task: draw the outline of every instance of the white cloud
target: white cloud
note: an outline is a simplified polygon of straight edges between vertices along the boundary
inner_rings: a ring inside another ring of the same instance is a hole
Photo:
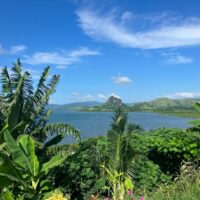
[[[6,48],[1,45],[3,44],[0,44],[0,55],[13,55],[18,54],[23,52],[28,48],[24,45],[11,46],[10,49],[6,49]]]
[[[178,53],[170,52],[172,53],[165,53],[161,54],[165,57],[166,62],[169,64],[185,64],[192,63],[193,61],[193,59],[189,57],[181,55]]]
[[[64,66],[66,67],[79,61],[80,61],[80,58],[84,56],[91,56],[100,55],[100,52],[98,51],[88,49],[90,48],[85,47],[81,47],[78,49],[74,50],[70,52],[62,51],[56,52],[58,51],[50,52],[37,52],[31,56],[25,55],[23,59],[22,58],[22,62],[27,63],[32,65],[45,64],[53,64],[57,65],[58,68],[64,68]]]
[[[10,54],[16,54],[24,51],[28,48],[24,45],[20,45],[16,46],[12,46],[10,50]]]
[[[179,92],[171,95],[167,95],[168,98],[177,99],[192,98],[200,98],[200,93],[190,92]]]
[[[65,69],[69,67],[64,65],[63,65],[59,65],[55,67],[58,69]]]
[[[85,102],[94,100],[94,97],[92,95],[88,94],[89,95],[82,95],[77,97],[77,101],[78,100],[82,102]]]
[[[69,57],[78,57],[87,56],[91,56],[100,55],[100,52],[98,51],[91,50],[87,47],[80,47],[79,49],[71,51],[69,54]]]
[[[105,100],[108,99],[108,96],[104,94],[98,94],[98,98]]]
[[[116,77],[112,77],[113,83],[117,84],[122,85],[130,84],[132,81],[129,77],[125,76],[118,76]]]
[[[3,55],[7,53],[5,52],[7,52],[5,48],[4,49],[1,43],[0,46],[0,55]]]
[[[121,23],[124,24],[128,21],[129,21],[133,18],[133,14],[131,12],[127,11],[123,13],[121,17]]]
[[[92,101],[95,99],[94,96],[93,96],[89,94],[83,95],[78,92],[73,92],[72,95],[75,100],[75,101],[79,101],[83,102]]]
[[[169,21],[170,16],[167,17],[169,23],[162,22],[161,24],[160,19],[156,21],[160,23],[156,27],[145,29],[143,28],[142,30],[136,31],[134,25],[138,22],[133,22],[131,27],[128,26],[123,23],[124,18],[130,18],[131,12],[126,12],[122,14],[120,19],[116,19],[116,15],[111,12],[107,15],[103,15],[98,12],[90,11],[92,10],[83,9],[76,12],[79,18],[79,25],[87,35],[93,38],[112,42],[125,47],[147,49],[151,49],[166,48],[187,46],[200,45],[200,20],[197,18],[189,18],[185,19],[172,17]]]

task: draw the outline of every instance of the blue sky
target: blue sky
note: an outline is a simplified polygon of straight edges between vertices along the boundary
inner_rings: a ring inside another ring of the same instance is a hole
[[[118,0],[28,0],[0,0],[0,67],[6,66],[10,67],[19,57],[24,65],[24,70],[31,71],[34,82],[36,83],[43,68],[50,64],[52,74],[60,74],[61,78],[56,91],[50,102],[60,104],[79,101],[105,101],[111,94],[121,97],[124,102],[133,102],[149,100],[160,97],[181,98],[200,98],[200,11],[200,0],[150,0],[128,0],[124,1]]]

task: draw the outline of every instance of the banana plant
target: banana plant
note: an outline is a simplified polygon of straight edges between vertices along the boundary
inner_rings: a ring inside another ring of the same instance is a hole
[[[60,76],[58,75],[54,75],[49,79],[50,66],[46,67],[43,72],[36,87],[33,87],[33,83],[31,78],[31,74],[27,71],[23,72],[21,63],[19,58],[14,66],[10,71],[7,67],[2,68],[0,79],[1,86],[0,105],[0,130],[2,130],[6,127],[10,132],[15,139],[19,137],[21,133],[24,133],[32,136],[42,143],[47,141],[49,134],[53,136],[52,138],[45,147],[48,148],[50,145],[55,147],[65,136],[70,135],[74,137],[79,140],[80,138],[79,130],[72,126],[66,123],[52,123],[54,124],[47,123],[51,113],[46,107],[49,101],[50,96],[55,92],[55,88],[59,80]],[[3,139],[2,131],[0,131],[0,145],[4,142]]]
[[[66,159],[68,155],[57,154],[48,161],[44,163],[40,162],[35,152],[35,141],[31,136],[25,135],[20,136],[16,141],[13,137],[7,128],[4,132],[4,137],[6,146],[5,147],[7,153],[1,152],[0,155],[0,188],[3,192],[5,190],[7,191],[2,193],[5,198],[2,197],[3,200],[12,200],[12,193],[14,194],[19,198],[24,199],[42,199],[44,195],[50,191],[51,187],[51,183],[47,180],[48,174],[51,169],[63,163]],[[10,192],[5,188],[11,188],[13,193]]]

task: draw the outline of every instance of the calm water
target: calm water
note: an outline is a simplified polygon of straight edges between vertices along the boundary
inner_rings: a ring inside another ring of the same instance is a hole
[[[107,130],[108,130],[110,125],[111,119],[113,113],[107,112],[67,112],[63,113],[53,113],[51,117],[50,122],[65,122],[70,124],[74,126],[79,129],[80,129],[81,133],[81,137],[82,139],[90,137],[93,137],[101,135],[105,135]],[[175,128],[185,128],[189,127],[188,121],[192,121],[193,119],[192,118],[188,118],[172,116],[161,115],[156,113],[146,113],[136,112],[132,112],[130,113],[129,114],[129,122],[141,125],[146,130],[164,127]],[[71,139],[69,139],[65,138],[63,142],[71,141]]]

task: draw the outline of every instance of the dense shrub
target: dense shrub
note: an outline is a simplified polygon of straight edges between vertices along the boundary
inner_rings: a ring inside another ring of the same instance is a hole
[[[78,199],[89,199],[89,196],[93,194],[100,193],[102,189],[105,184],[105,178],[101,176],[101,172],[100,165],[103,162],[102,159],[104,153],[105,145],[105,138],[102,137],[98,138],[93,138],[83,141],[82,142],[79,150],[73,155],[68,158],[64,164],[55,170],[52,174],[56,187],[61,187],[64,192],[71,194],[71,198],[75,200]]]
[[[146,133],[144,139],[146,142],[146,144],[149,149],[148,155],[149,159],[153,161],[159,165],[162,171],[168,174],[168,173],[174,175],[179,171],[182,161],[185,160],[189,161],[190,160],[200,160],[200,134],[195,132],[187,131],[180,129],[170,129],[162,128],[164,129],[151,130],[151,131]]]

